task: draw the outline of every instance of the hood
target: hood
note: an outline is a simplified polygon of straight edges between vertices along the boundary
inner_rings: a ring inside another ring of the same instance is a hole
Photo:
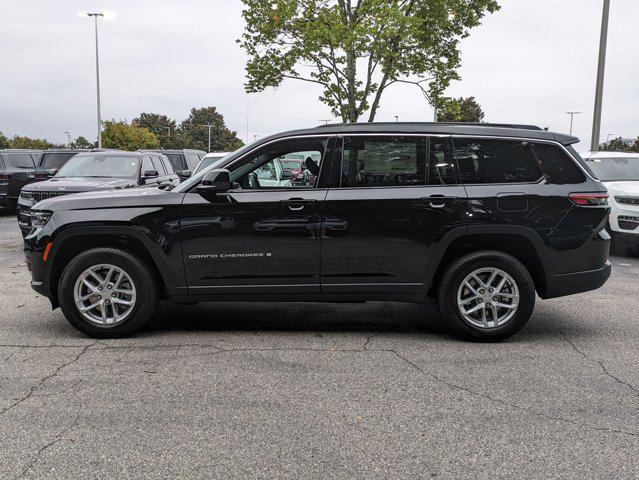
[[[82,192],[43,200],[37,204],[36,209],[56,211],[67,210],[102,209],[140,207],[160,205],[180,204],[184,195],[173,191],[165,191],[158,188],[133,188],[127,189],[102,191]]]
[[[28,184],[23,189],[24,191],[47,192],[83,192],[99,190],[108,190],[137,187],[136,179],[126,178],[104,178],[82,177],[54,177],[45,181]]]
[[[615,181],[611,182],[602,182],[607,189],[611,195],[619,195],[635,197],[639,197],[639,181]]]

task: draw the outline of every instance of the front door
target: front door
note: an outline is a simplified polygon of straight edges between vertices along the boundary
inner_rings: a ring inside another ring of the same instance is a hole
[[[320,176],[329,173],[323,171],[324,159],[329,157],[329,138],[325,136],[313,136],[272,142],[229,164],[233,189],[226,193],[207,199],[194,192],[186,193],[182,206],[181,229],[184,265],[190,294],[244,294],[250,287],[250,293],[319,293],[321,211],[328,189],[319,187]],[[282,168],[282,163],[291,158],[301,159],[319,174],[306,181],[298,181],[296,173]]]
[[[459,183],[449,136],[354,135],[343,138],[343,147],[337,150],[332,184],[325,203],[322,248],[322,293],[425,293],[423,281],[428,264],[439,241],[452,229],[464,228],[467,199],[464,188]]]

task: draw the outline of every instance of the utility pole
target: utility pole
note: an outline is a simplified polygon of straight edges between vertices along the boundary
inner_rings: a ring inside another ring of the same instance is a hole
[[[572,111],[570,112],[566,112],[569,116],[570,114],[570,135],[572,135],[573,131],[573,126],[574,116],[580,114],[584,112]]]
[[[591,151],[598,151],[601,126],[602,107],[605,69],[609,16],[610,6],[610,0],[603,0],[603,6],[602,21],[600,39],[597,78],[594,112],[591,145]]]
[[[208,127],[208,153],[212,152],[211,151],[211,129],[213,126],[214,125],[207,124],[202,126]]]

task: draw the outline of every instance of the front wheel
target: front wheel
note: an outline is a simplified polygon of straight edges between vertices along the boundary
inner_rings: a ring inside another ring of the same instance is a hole
[[[62,273],[58,290],[59,303],[65,316],[74,327],[89,336],[96,338],[119,338],[130,335],[144,327],[150,320],[158,299],[158,290],[153,272],[146,263],[125,251],[112,248],[95,248],[82,253],[72,259]]]
[[[517,333],[528,321],[533,311],[535,302],[535,291],[533,279],[525,266],[514,257],[499,251],[481,251],[466,255],[451,264],[445,272],[438,287],[438,303],[443,322],[454,335],[468,339],[497,341],[505,339]]]

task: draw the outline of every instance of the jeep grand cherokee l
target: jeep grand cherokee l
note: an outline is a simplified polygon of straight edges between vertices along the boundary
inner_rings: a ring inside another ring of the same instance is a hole
[[[610,276],[607,193],[571,146],[578,139],[529,126],[375,123],[324,126],[265,137],[229,155],[221,166],[202,171],[171,191],[140,189],[73,195],[43,201],[34,206],[32,229],[24,240],[32,287],[62,309],[67,319],[79,330],[93,337],[117,337],[132,334],[149,322],[159,298],[180,302],[221,301],[355,301],[378,300],[421,302],[435,296],[444,322],[453,334],[472,339],[504,339],[520,330],[532,314],[536,297],[549,298],[597,289]],[[316,160],[318,174],[313,185],[261,184],[259,172],[274,170],[274,164],[293,154]]]

